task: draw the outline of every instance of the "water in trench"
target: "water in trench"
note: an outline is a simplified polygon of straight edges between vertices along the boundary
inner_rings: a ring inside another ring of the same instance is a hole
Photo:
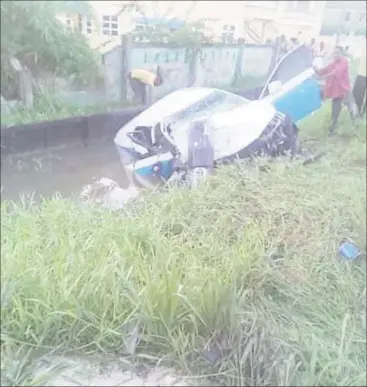
[[[42,197],[49,197],[58,192],[63,196],[72,196],[79,193],[84,185],[92,183],[93,178],[107,177],[119,183],[124,189],[127,185],[127,181],[117,153],[110,138],[88,146],[74,146],[66,148],[51,150],[47,152],[28,155],[4,156],[1,160],[1,174],[2,200],[17,200],[22,196],[34,195],[35,201]]]

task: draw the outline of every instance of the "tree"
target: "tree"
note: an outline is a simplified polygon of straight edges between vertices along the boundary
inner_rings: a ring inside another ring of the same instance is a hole
[[[134,40],[143,42],[164,43],[168,43],[174,45],[198,45],[203,42],[203,35],[202,31],[203,27],[203,23],[199,22],[193,23],[186,22],[182,27],[175,29],[170,28],[169,24],[169,20],[174,8],[173,4],[164,7],[164,12],[160,7],[161,3],[167,4],[167,2],[155,1],[147,1],[143,2],[133,1],[128,2],[124,2],[116,16],[120,16],[122,13],[134,11],[142,17],[145,21],[144,27],[135,28],[132,32]],[[182,18],[187,21],[196,5],[197,1],[188,2],[186,11]],[[155,25],[149,25],[149,15],[156,19],[161,19],[162,23]]]
[[[57,16],[61,13],[88,14],[90,10],[87,2],[80,1],[1,1],[1,95],[13,97],[18,84],[18,75],[12,65],[15,58],[22,67],[27,69],[36,80],[42,74],[47,74],[72,77],[82,82],[94,79],[99,72],[99,56],[91,50],[86,40],[80,33],[70,31],[58,21]]]
[[[143,42],[147,42],[159,44],[167,44],[179,46],[198,46],[203,43],[205,43],[204,39],[203,34],[198,27],[198,24],[186,24],[185,25],[176,29],[171,28],[167,25],[164,24],[152,26],[147,25],[142,29],[132,31],[133,39],[137,41]]]

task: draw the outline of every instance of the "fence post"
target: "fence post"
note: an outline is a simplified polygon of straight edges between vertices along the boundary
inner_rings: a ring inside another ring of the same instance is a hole
[[[186,55],[184,56],[188,56],[189,60],[189,68],[188,81],[188,85],[186,86],[190,87],[193,86],[196,82],[197,73],[198,65],[198,59],[200,51],[200,49],[196,48],[186,48]]]
[[[121,86],[120,97],[123,102],[127,99],[128,92],[127,94],[128,88],[128,80],[127,78],[128,74],[131,70],[132,49],[133,47],[132,41],[132,37],[129,33],[121,36],[122,57],[121,58]]]
[[[241,42],[238,49],[239,50],[237,59],[235,71],[233,80],[232,81],[232,87],[236,87],[237,85],[238,80],[241,79],[242,75],[242,69],[243,55],[245,47],[245,46],[244,42]]]

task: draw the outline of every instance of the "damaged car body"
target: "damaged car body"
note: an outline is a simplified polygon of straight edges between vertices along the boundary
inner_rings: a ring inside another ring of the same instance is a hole
[[[212,172],[216,165],[231,162],[235,160],[260,155],[276,156],[288,153],[295,154],[298,149],[298,130],[296,123],[321,107],[321,97],[320,88],[312,67],[312,53],[306,46],[299,46],[281,59],[275,67],[256,100],[250,100],[240,93],[233,93],[215,88],[195,87],[178,90],[167,95],[134,118],[119,130],[114,140],[122,163],[130,182],[139,186],[154,187],[177,176],[183,179],[189,179],[190,185],[195,185],[203,176]]]

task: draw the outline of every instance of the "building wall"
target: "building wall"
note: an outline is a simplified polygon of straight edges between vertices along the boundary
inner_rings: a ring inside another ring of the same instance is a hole
[[[235,39],[246,38],[251,42],[251,37],[248,33],[249,26],[262,43],[268,38],[274,39],[275,36],[283,34],[289,37],[301,37],[305,40],[319,36],[326,1],[228,1],[134,1],[140,11],[134,10],[127,10],[121,12],[123,6],[132,2],[126,1],[89,1],[94,11],[94,18],[89,20],[82,18],[82,31],[87,37],[92,47],[103,50],[106,45],[110,48],[119,42],[118,36],[129,32],[134,26],[134,20],[137,16],[179,18],[189,22],[206,21],[206,33],[219,39],[225,35],[230,35]]]
[[[366,35],[366,1],[328,1],[322,23],[321,33],[325,35],[342,34],[347,34]]]
[[[92,33],[86,34],[92,47],[98,47],[112,41],[120,41],[118,37],[130,31],[133,25],[132,19],[134,16],[134,12],[128,11],[121,12],[122,8],[125,2],[103,1],[91,1],[89,2],[93,9],[95,17],[92,22],[93,26]]]
[[[319,35],[325,9],[326,1],[245,1],[245,17],[254,27],[263,39],[274,39],[274,35],[286,35],[287,38],[296,37],[306,41]]]

